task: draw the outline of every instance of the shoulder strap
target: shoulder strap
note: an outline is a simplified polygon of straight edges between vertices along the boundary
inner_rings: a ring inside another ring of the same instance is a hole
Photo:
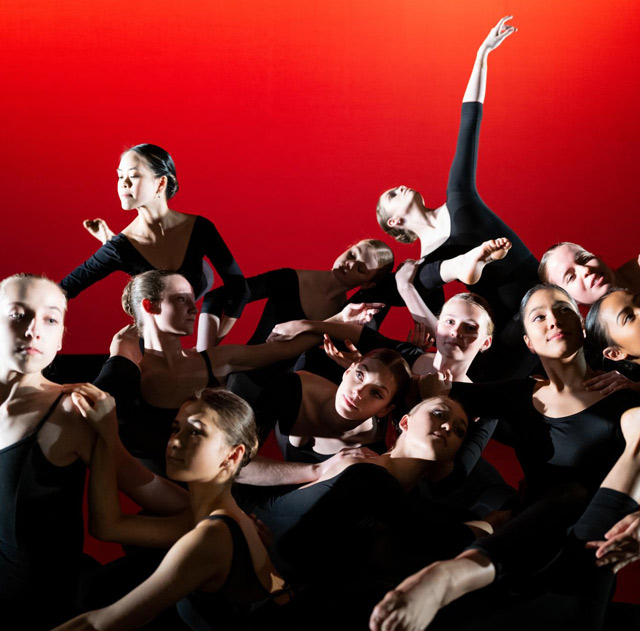
[[[206,365],[208,373],[208,378],[207,387],[213,387],[219,385],[219,383],[213,372],[211,361],[206,350],[199,352],[204,361]]]
[[[44,424],[50,417],[54,411],[60,401],[64,395],[64,393],[60,393],[53,403],[51,405],[38,424],[33,433],[35,436],[40,430]]]

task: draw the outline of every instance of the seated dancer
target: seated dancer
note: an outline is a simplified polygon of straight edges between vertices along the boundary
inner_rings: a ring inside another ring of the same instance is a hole
[[[224,302],[220,308],[228,318],[235,319],[241,315],[246,299],[247,286],[241,271],[225,242],[212,222],[202,216],[185,214],[170,209],[167,202],[179,191],[174,161],[168,152],[153,144],[139,144],[122,153],[118,169],[118,194],[124,211],[137,210],[137,216],[123,231],[115,236],[103,220],[91,220],[85,223],[104,244],[95,254],[64,278],[60,284],[69,298],[73,298],[89,286],[116,271],[123,271],[132,276],[153,269],[172,270],[185,276],[191,285],[196,296],[201,297],[213,283],[212,273],[208,266],[203,267],[203,258],[207,257],[221,276],[227,289]]]
[[[489,629],[518,627],[527,630],[576,628],[594,630],[602,629],[611,589],[612,576],[597,570],[593,557],[589,558],[585,543],[597,538],[602,539],[608,530],[637,522],[640,491],[640,407],[626,411],[620,422],[626,445],[619,458],[605,478],[587,509],[572,529],[572,533],[561,554],[542,575],[543,594],[534,593],[525,601],[511,599],[510,605],[498,610],[490,592],[485,589],[474,599],[467,598],[454,602],[466,594],[521,573],[522,566],[535,565],[535,556],[540,548],[535,528],[518,532],[510,532],[505,538],[500,530],[491,536],[480,539],[453,560],[432,564],[406,579],[377,605],[370,616],[370,630],[420,631],[428,626],[435,629]],[[613,559],[633,560],[634,550],[627,554],[619,553]],[[600,547],[600,542],[592,541],[588,547]]]
[[[440,261],[459,255],[487,240],[505,237],[513,244],[508,259],[491,265],[473,291],[484,297],[493,307],[500,336],[497,340],[498,352],[493,351],[498,360],[495,366],[486,366],[494,374],[512,374],[521,360],[526,362],[526,352],[517,334],[517,323],[513,322],[518,313],[518,304],[523,294],[537,282],[537,261],[515,232],[490,210],[478,195],[475,179],[480,122],[482,117],[482,105],[485,97],[488,54],[517,30],[506,23],[510,16],[502,19],[491,31],[478,50],[472,73],[463,99],[462,116],[456,152],[449,175],[446,203],[436,208],[428,208],[419,192],[405,186],[394,187],[383,193],[378,202],[377,215],[381,228],[402,243],[409,243],[420,239],[422,262],[415,279],[415,286],[432,310],[438,311],[440,305],[429,302],[428,289],[439,286],[446,278],[439,277]],[[393,296],[376,295],[375,297],[356,297],[356,301],[376,301],[393,304]]]
[[[167,471],[172,479],[187,483],[191,500],[191,507],[176,516],[162,518],[122,514],[117,493],[114,461],[118,430],[114,413],[95,420],[88,405],[80,406],[99,435],[93,458],[90,485],[90,502],[96,534],[103,539],[142,546],[171,547],[156,571],[140,585],[115,603],[101,609],[83,614],[58,627],[57,631],[97,629],[119,631],[139,628],[176,602],[180,615],[190,628],[201,631],[212,629],[244,629],[250,613],[260,606],[266,613],[290,599],[283,580],[273,566],[252,520],[239,509],[230,492],[232,483],[240,468],[250,460],[258,447],[253,414],[248,404],[235,395],[220,389],[207,388],[183,405],[175,418],[166,451]],[[74,391],[85,397],[92,392],[85,386],[80,386]]]
[[[627,288],[636,292],[640,291],[640,262],[638,258],[631,259],[616,270],[612,270],[605,262],[579,245],[569,242],[562,242],[556,244],[547,250],[542,257],[539,268],[539,277],[542,282],[555,284],[566,290],[578,304],[590,306],[613,287]]]
[[[0,537],[0,604],[6,620],[31,631],[46,630],[73,614],[80,573],[83,544],[83,495],[87,465],[91,459],[95,441],[94,433],[82,418],[83,410],[90,405],[93,417],[100,419],[108,412],[105,394],[94,389],[83,390],[84,394],[69,396],[69,391],[44,377],[42,372],[54,359],[61,347],[67,306],[64,294],[56,284],[43,277],[19,273],[0,282],[0,311],[2,324],[0,350],[2,412],[0,416],[0,466],[2,470],[2,495]],[[183,491],[156,477],[139,465],[118,443],[114,443],[113,452],[119,485],[140,505],[150,510],[171,513],[188,507],[188,499]]]
[[[182,338],[192,334],[197,312],[193,290],[186,278],[176,273],[160,270],[153,270],[134,277],[125,288],[122,300],[124,309],[134,320],[135,328],[129,327],[117,334],[111,346],[111,355],[94,383],[116,397],[123,441],[127,448],[153,470],[160,473],[164,472],[164,450],[177,409],[198,389],[223,383],[231,372],[266,366],[276,361],[298,356],[301,352],[316,342],[315,336],[274,345],[268,344],[250,346],[226,345],[200,352],[182,347]],[[144,355],[140,353],[138,336],[142,336],[145,350]]]

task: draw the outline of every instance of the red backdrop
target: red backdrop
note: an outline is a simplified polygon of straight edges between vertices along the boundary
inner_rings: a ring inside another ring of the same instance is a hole
[[[638,84],[640,17],[634,0],[591,1],[453,0],[438,3],[424,0],[234,0],[174,2],[169,0],[45,1],[4,0],[0,31],[5,60],[1,67],[4,225],[0,277],[18,271],[45,272],[57,280],[92,253],[97,244],[80,226],[83,218],[104,217],[117,230],[133,219],[119,208],[114,177],[120,151],[132,144],[151,141],[168,149],[176,160],[181,189],[171,206],[177,210],[202,214],[215,221],[247,275],[282,266],[323,269],[349,243],[366,235],[387,239],[377,225],[373,209],[379,192],[401,182],[421,190],[428,204],[441,204],[456,137],[459,106],[477,46],[498,18],[511,12],[520,31],[490,56],[488,90],[478,175],[479,189],[486,201],[520,233],[537,256],[555,240],[573,239],[603,254],[614,265],[637,253],[635,196]],[[117,274],[73,300],[67,324],[66,352],[106,352],[112,332],[127,322],[117,300],[126,277]],[[393,244],[399,259],[415,255],[418,248]],[[233,338],[247,339],[241,326]]]
[[[247,276],[282,266],[326,268],[346,245],[367,235],[385,239],[375,220],[374,209],[379,192],[401,182],[421,190],[428,204],[442,203],[457,130],[460,102],[478,45],[499,17],[512,13],[519,32],[490,56],[488,89],[478,176],[479,190],[489,205],[517,230],[537,256],[557,240],[576,240],[616,265],[637,254],[636,187],[640,50],[640,13],[632,0],[588,0],[446,0],[190,0],[179,3],[167,0],[56,0],[4,0],[0,18],[2,143],[3,199],[4,203],[0,277],[19,271],[43,272],[58,280],[93,252],[97,244],[80,226],[84,218],[103,217],[117,230],[133,219],[118,207],[115,172],[120,151],[133,144],[150,141],[168,149],[176,160],[181,189],[171,206],[177,210],[202,214],[215,221]],[[65,351],[106,353],[112,333],[127,322],[118,302],[125,278],[121,273],[89,289],[70,305]],[[232,339],[244,340],[257,307],[249,307],[247,320],[236,327]],[[417,255],[417,246],[393,245],[399,259]],[[385,330],[401,336],[395,317]]]

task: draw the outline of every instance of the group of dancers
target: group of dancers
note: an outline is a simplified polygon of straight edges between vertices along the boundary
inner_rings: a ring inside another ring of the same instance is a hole
[[[378,238],[361,239],[337,257],[331,270],[277,270],[246,278],[211,220],[170,210],[168,203],[178,190],[175,164],[168,153],[156,145],[138,145],[122,153],[118,170],[118,192],[123,210],[136,210],[138,216],[118,235],[100,218],[84,224],[104,245],[58,284],[39,275],[17,274],[0,281],[0,467],[3,473],[0,527],[0,599],[5,617],[28,629],[369,629],[376,631],[433,629],[611,628],[615,616],[638,614],[610,606],[615,570],[640,557],[640,397],[635,379],[640,357],[640,268],[636,258],[616,271],[578,245],[566,242],[552,246],[538,262],[518,235],[486,206],[476,191],[475,173],[489,54],[516,31],[507,17],[499,21],[480,46],[464,96],[459,136],[443,205],[431,209],[414,189],[399,185],[381,194],[376,210],[381,229],[402,243],[420,240],[421,258],[396,268],[392,249]],[[131,275],[121,302],[132,323],[114,335],[107,360],[94,383],[56,384],[43,374],[61,348],[68,300],[117,269]],[[124,544],[126,556],[102,567],[83,556],[82,497],[89,468],[89,531],[99,539]],[[482,454],[491,436],[513,447],[525,475],[519,490],[511,488]],[[249,301],[267,299],[257,330],[245,346],[223,341]],[[393,306],[408,308],[416,324],[412,342],[390,339],[376,329]],[[283,457],[274,460],[256,452],[273,433]],[[443,286],[456,279],[470,290],[444,301]],[[136,515],[122,511],[120,492],[142,508]],[[197,348],[183,349],[182,339],[193,333],[198,320]],[[211,264],[224,283],[215,291]],[[200,316],[195,301],[204,296]]]

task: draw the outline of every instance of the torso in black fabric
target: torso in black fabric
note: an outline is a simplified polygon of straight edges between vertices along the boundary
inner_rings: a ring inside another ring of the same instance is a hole
[[[464,525],[452,522],[435,508],[422,501],[414,503],[408,497],[396,479],[380,466],[366,462],[352,465],[333,478],[269,499],[255,507],[255,513],[271,530],[274,542],[270,555],[276,566],[293,583],[318,582],[333,574],[334,580],[338,566],[344,573],[346,558],[357,560],[352,566],[355,575],[364,576],[372,568],[389,570],[398,580],[436,559],[455,555],[472,540],[471,532]]]
[[[528,490],[534,497],[550,487],[567,482],[579,483],[590,493],[594,492],[618,458],[624,448],[625,442],[620,429],[620,418],[623,412],[640,404],[640,394],[626,390],[617,391],[579,413],[559,418],[552,418],[539,413],[534,406],[532,398],[536,382],[533,378],[486,384],[473,384],[453,383],[450,396],[461,402],[470,416],[493,416],[505,420],[513,431],[516,453],[524,471]]]
[[[38,443],[38,433],[59,402],[60,396],[42,419],[33,433],[0,451],[0,576],[0,603],[7,622],[13,619],[21,628],[30,629],[49,628],[69,615],[77,587],[78,573],[83,543],[83,527],[82,506],[86,469],[82,460],[60,468],[47,460]]]
[[[223,280],[227,289],[223,306],[225,313],[232,317],[239,317],[246,302],[246,282],[239,267],[214,224],[203,216],[196,216],[183,261],[176,272],[186,277],[192,286],[196,296],[200,296],[208,287],[203,271],[203,258],[207,256]],[[122,271],[132,276],[155,269],[138,251],[123,233],[119,233],[105,244],[92,256],[63,279],[59,284],[71,299],[89,286],[116,271]]]
[[[300,411],[303,395],[302,381],[298,373],[288,373],[277,378],[269,387],[264,390],[255,407],[256,417],[260,439],[264,443],[271,430],[275,431],[278,444],[285,460],[291,462],[298,462],[315,463],[327,460],[333,454],[321,454],[313,450],[313,441],[299,447],[292,445],[289,438]],[[387,451],[383,439],[364,446],[380,453]]]
[[[122,356],[113,356],[106,361],[94,384],[112,395],[116,400],[121,440],[130,453],[153,471],[161,475],[165,475],[165,456],[167,443],[171,434],[171,428],[179,408],[165,408],[156,406],[146,401],[141,395],[141,371],[135,363]],[[208,380],[207,387],[216,387],[219,383],[213,374],[208,355],[204,351],[200,353],[208,368]]]
[[[211,631],[221,629],[241,629],[249,614],[255,615],[257,609],[270,605],[272,596],[262,584],[256,574],[248,545],[241,528],[233,518],[223,515],[214,515],[206,518],[212,520],[222,520],[231,532],[233,549],[232,564],[227,578],[221,589],[214,593],[199,591],[193,592],[177,604],[178,613],[193,631]]]

